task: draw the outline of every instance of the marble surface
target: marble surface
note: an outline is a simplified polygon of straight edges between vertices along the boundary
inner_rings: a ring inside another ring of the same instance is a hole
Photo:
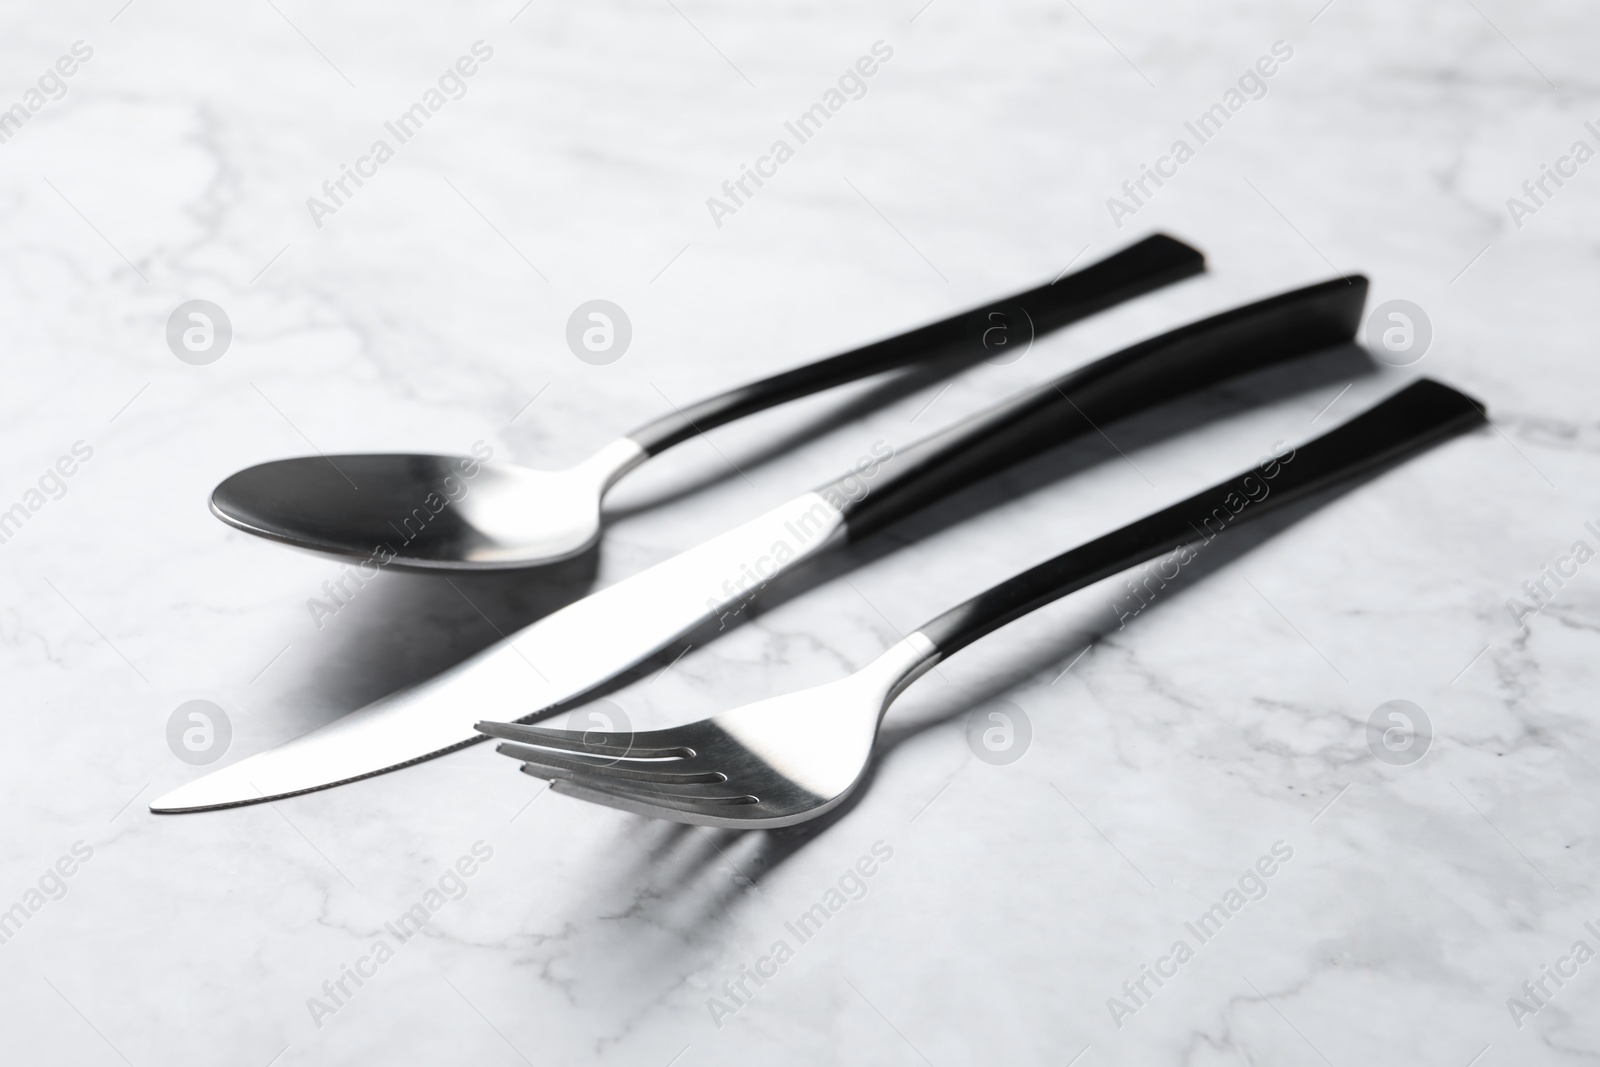
[[[0,508],[31,508],[0,550],[0,662],[7,730],[0,756],[0,907],[23,909],[0,951],[0,1010],[7,1062],[97,1064],[585,1063],[1561,1064],[1600,1056],[1600,967],[1573,944],[1600,949],[1600,736],[1593,709],[1600,600],[1591,563],[1519,622],[1507,605],[1600,525],[1592,296],[1600,279],[1600,170],[1560,160],[1600,114],[1588,53],[1596,18],[1573,2],[1083,3],[734,5],[693,2],[240,4],[102,0],[18,6],[6,14],[0,106],[19,102],[78,40],[93,52],[0,148]],[[1423,361],[1402,369],[1333,357],[1292,378],[1248,383],[1147,421],[1045,457],[862,545],[730,631],[613,694],[637,726],[678,722],[848,671],[957,598],[1331,425],[1422,372],[1485,399],[1496,423],[1220,552],[1120,629],[1106,582],[1005,629],[923,678],[890,710],[868,791],[826,826],[747,836],[664,825],[550,795],[485,745],[354,786],[225,813],[155,818],[147,801],[199,773],[168,749],[167,720],[187,700],[215,701],[233,725],[227,761],[265,748],[450,664],[588,588],[624,577],[833,475],[880,440],[900,444],[1116,346],[1237,302],[1354,269],[1427,312],[1435,337]],[[319,626],[307,606],[339,564],[248,538],[207,515],[208,488],[241,465],[309,451],[463,451],[483,440],[504,460],[563,465],[673,405],[1027,285],[1159,228],[1204,247],[1211,273],[1039,341],[1022,360],[887,392],[867,384],[796,404],[685,444],[619,487],[599,556],[553,573],[458,579],[386,574]],[[893,51],[856,98],[719,227],[705,204],[880,40]],[[491,50],[464,88],[330,215],[306,206],[480,40]],[[1106,206],[1280,40],[1293,56],[1129,218]],[[622,305],[635,330],[623,359],[594,367],[567,350],[567,316],[594,297]],[[171,311],[192,298],[224,307],[235,337],[212,365],[180,363],[163,336]],[[968,716],[1002,699],[1027,713],[1033,737],[1020,761],[990,766],[967,746]],[[1391,699],[1424,708],[1435,734],[1420,763],[1375,759],[1368,720]],[[1548,164],[1569,171],[1523,212],[1506,204]],[[1204,940],[1185,925],[1237,896],[1241,906]],[[803,941],[786,924],[841,899],[825,926]],[[78,443],[93,454],[59,482],[45,474]]]

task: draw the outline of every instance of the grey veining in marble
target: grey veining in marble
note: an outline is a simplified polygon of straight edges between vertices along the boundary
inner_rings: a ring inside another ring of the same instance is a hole
[[[1594,705],[1600,610],[1600,482],[1594,319],[1600,252],[1600,121],[1588,8],[1488,0],[1170,3],[591,3],[347,4],[76,1],[7,11],[0,110],[0,346],[0,706],[0,1018],[6,1063],[177,1065],[525,1063],[1576,1064],[1600,1057],[1600,737]],[[638,727],[678,722],[839,675],[971,592],[1349,416],[1421,372],[1485,399],[1496,424],[1209,554],[1119,627],[1112,579],[989,637],[917,682],[889,713],[869,790],[826,825],[748,836],[667,826],[552,795],[485,745],[340,790],[206,816],[153,817],[145,803],[199,773],[169,748],[168,720],[189,700],[225,710],[231,761],[287,739],[451,663],[585,591],[658,561],[836,474],[881,441],[898,445],[1124,343],[1234,303],[1355,269],[1426,312],[1434,337],[1422,361],[1401,368],[1336,353],[1303,373],[1244,383],[1035,461],[891,531],[767,597],[728,633],[669,654],[607,697]],[[618,487],[601,551],[543,573],[440,578],[387,572],[335,596],[343,564],[249,538],[206,513],[209,487],[242,465],[312,451],[468,451],[476,441],[519,463],[564,465],[673,405],[1017,289],[1160,228],[1203,247],[1212,271],[1040,341],[1019,362],[891,388],[868,382],[696,438]],[[634,336],[622,359],[595,366],[567,350],[567,318],[592,298],[624,307]],[[208,366],[179,361],[165,340],[172,311],[199,298],[226,310],[232,345]],[[1381,704],[1420,707],[1433,733],[1420,762],[1383,761]],[[1022,759],[986,763],[967,739],[1017,708],[1032,727]],[[785,127],[833,92],[843,103],[803,144]],[[728,213],[707,206],[750,167],[770,172]],[[420,102],[430,117],[401,140],[387,129]],[[840,80],[882,41],[872,76]],[[1203,142],[1187,127],[1222,105]]]

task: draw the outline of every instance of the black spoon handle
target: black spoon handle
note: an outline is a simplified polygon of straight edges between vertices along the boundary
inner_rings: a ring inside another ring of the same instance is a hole
[[[833,387],[950,352],[981,335],[991,312],[1009,329],[1030,330],[1034,337],[1204,270],[1204,254],[1172,237],[1157,234],[1058,280],[929,325],[763,379],[698,402],[649,423],[627,435],[651,457],[701,432],[740,418]]]
[[[1178,568],[1193,558],[1191,546],[1313,494],[1414,455],[1485,420],[1481,405],[1461,392],[1430,379],[1421,379],[1331,432],[1193,496],[1024,571],[948,611],[920,628],[943,658],[987,634],[1067,594],[1174,549],[1180,550],[1172,565]]]
[[[1368,287],[1366,277],[1353,275],[1279,295],[1196,322],[1107,356],[990,408],[946,430],[900,450],[865,482],[854,471],[818,491],[832,501],[841,501],[848,533],[853,540],[944,496],[1058,444],[1165,401],[1245,373],[1352,340],[1360,321]]]

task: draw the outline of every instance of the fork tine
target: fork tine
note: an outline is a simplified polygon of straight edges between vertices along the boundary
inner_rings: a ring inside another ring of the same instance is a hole
[[[642,759],[678,757],[687,758],[695,755],[694,750],[681,744],[655,743],[656,736],[667,731],[654,731],[635,734],[599,731],[584,732],[557,730],[514,723],[483,721],[474,726],[479,732],[507,740],[554,750],[589,755],[623,755]]]
[[[565,779],[552,781],[550,789],[572,798],[644,816],[689,824],[735,828],[744,828],[752,814],[761,810],[758,804],[707,804],[677,800],[669,804],[659,795],[590,788]]]
[[[521,769],[524,773],[554,782],[574,782],[595,790],[623,790],[637,793],[648,799],[670,797],[685,801],[717,802],[730,797],[737,799],[746,794],[726,785],[727,777],[719,772],[697,780],[686,775],[674,778],[641,776],[623,772],[632,771],[632,767],[619,768],[616,764],[594,765],[539,753],[535,757],[523,761]]]
[[[759,803],[759,798],[718,783],[722,788],[688,784],[661,788],[648,783],[617,780],[586,772],[566,772],[553,776],[534,764],[526,763],[521,768],[523,772],[535,777],[547,778],[557,791],[581,790],[585,799],[592,799],[592,794],[603,794],[648,805],[665,812],[694,810],[705,808],[713,810]]]
[[[589,759],[572,758],[556,754],[550,751],[514,742],[504,742],[497,746],[498,753],[547,769],[553,774],[560,775],[572,772],[590,772],[624,780],[664,784],[722,783],[727,776],[717,771],[688,771],[656,769],[648,763],[626,760],[599,762]],[[678,761],[661,761],[662,767],[674,767]]]

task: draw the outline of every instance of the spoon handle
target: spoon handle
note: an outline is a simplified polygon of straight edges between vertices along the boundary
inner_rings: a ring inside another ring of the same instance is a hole
[[[651,457],[696,434],[777,405],[879,373],[961,351],[963,344],[981,352],[981,338],[989,337],[989,349],[1020,331],[1025,339],[1047,332],[1204,270],[1204,254],[1175,239],[1159,233],[1056,281],[895,336],[748,384],[698,402],[653,421],[626,435]]]
[[[919,630],[936,648],[935,658],[943,658],[987,634],[1063,596],[1175,549],[1169,574],[1158,568],[1154,580],[1164,584],[1218,533],[1255,520],[1292,503],[1410,457],[1439,442],[1486,421],[1481,405],[1466,394],[1424,377],[1336,429],[1281,456],[1270,457],[1244,473],[1024,571],[940,615]]]
[[[1018,395],[897,452],[874,477],[863,496],[852,474],[819,491],[846,500],[842,508],[849,538],[857,539],[969,484],[997,474],[1013,464],[1120,419],[1239,375],[1352,340],[1359,324],[1368,286],[1365,276],[1352,275],[1282,294],[1192,323],[1100,359]]]

